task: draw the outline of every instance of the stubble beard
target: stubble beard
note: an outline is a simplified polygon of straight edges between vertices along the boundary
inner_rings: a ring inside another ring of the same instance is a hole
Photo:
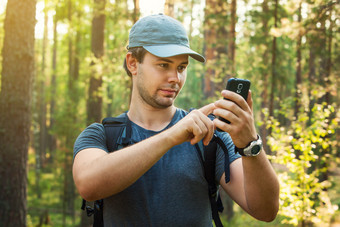
[[[158,91],[162,88],[157,88],[157,89],[152,95],[145,84],[145,82],[143,78],[143,72],[142,68],[139,68],[137,80],[137,91],[142,102],[156,109],[165,109],[169,107],[173,106],[175,100],[180,90],[178,86],[175,84],[171,85],[166,88],[176,89],[177,91],[175,95],[174,96],[162,97],[158,95]]]
[[[139,95],[143,102],[148,105],[154,108],[159,109],[165,109],[172,106],[177,95],[177,94],[173,97],[162,97],[158,96],[157,92],[158,90],[153,94],[150,94],[149,92],[143,84],[138,84],[138,89]]]

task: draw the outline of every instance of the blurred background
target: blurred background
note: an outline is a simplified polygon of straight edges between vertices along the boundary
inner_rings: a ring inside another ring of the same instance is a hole
[[[91,221],[80,208],[81,199],[75,188],[72,177],[73,143],[81,131],[88,125],[108,116],[116,116],[129,108],[131,82],[122,67],[125,56],[129,29],[140,17],[157,13],[163,13],[182,21],[188,33],[192,48],[207,58],[205,65],[191,60],[186,84],[176,101],[176,105],[187,110],[192,107],[198,108],[210,102],[221,98],[220,93],[229,78],[236,77],[250,79],[256,124],[262,137],[271,162],[277,172],[281,186],[279,215],[273,223],[262,223],[248,216],[224,194],[223,222],[228,226],[340,226],[340,152],[339,107],[340,103],[339,86],[340,53],[339,48],[340,0],[151,0],[0,0],[0,7],[0,85],[0,226],[89,226]]]

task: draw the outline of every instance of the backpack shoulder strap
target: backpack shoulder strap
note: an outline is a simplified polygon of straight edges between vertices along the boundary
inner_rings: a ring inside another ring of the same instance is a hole
[[[223,211],[223,207],[222,203],[217,203],[220,202],[220,198],[218,192],[218,188],[215,181],[215,176],[216,158],[217,144],[215,140],[214,139],[206,146],[203,145],[204,153],[204,160],[203,162],[205,178],[206,178],[208,184],[209,198],[211,206],[212,212],[212,216],[216,227],[221,227],[223,226],[219,216],[219,211],[221,212]]]
[[[129,144],[130,144],[131,138],[131,122],[128,118],[127,113],[123,113],[117,117],[109,117],[102,119],[102,123],[104,127],[106,136],[106,144],[109,152],[112,152],[118,149],[118,145],[117,143],[119,138],[123,133],[125,128],[125,136],[123,139],[123,145],[125,146]]]
[[[214,137],[213,137],[216,142],[222,149],[225,155],[225,181],[227,184],[230,180],[230,171],[229,154],[228,149],[222,139],[220,138],[215,134],[214,133]]]
[[[225,155],[225,175],[226,183],[230,182],[230,176],[229,155],[228,150],[223,141],[215,133],[210,143],[206,146],[203,145],[203,143],[195,145],[198,153],[203,164],[205,178],[208,184],[209,196],[212,212],[212,216],[216,227],[222,227],[223,225],[220,219],[218,212],[222,212],[224,208],[219,194],[218,192],[218,188],[215,181],[215,176],[216,158],[217,144],[221,147]],[[203,148],[203,156],[201,151]]]

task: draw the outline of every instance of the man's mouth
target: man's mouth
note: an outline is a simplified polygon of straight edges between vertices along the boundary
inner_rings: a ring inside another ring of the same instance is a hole
[[[160,91],[166,95],[172,95],[176,94],[177,90],[175,89],[160,89]]]

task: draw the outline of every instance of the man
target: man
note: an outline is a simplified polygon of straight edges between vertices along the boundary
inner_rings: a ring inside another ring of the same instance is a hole
[[[256,156],[244,157],[234,153],[234,145],[239,148],[249,147],[252,141],[259,141],[254,124],[251,93],[249,92],[247,103],[239,94],[224,90],[221,95],[229,100],[222,99],[189,113],[175,107],[174,102],[186,79],[186,69],[189,63],[189,56],[201,62],[206,61],[202,56],[190,49],[186,33],[180,22],[161,14],[141,18],[130,30],[128,50],[125,61],[125,67],[133,82],[131,104],[127,114],[132,123],[132,145],[111,153],[107,151],[105,134],[102,124],[92,124],[79,136],[75,144],[73,171],[74,181],[81,196],[89,201],[104,199],[104,222],[106,226],[212,226],[211,211],[206,182],[204,178],[203,168],[194,145],[202,140],[205,145],[209,143],[215,133],[224,141],[229,150],[231,182],[226,183],[224,179],[224,154],[219,148],[217,151],[216,166],[216,180],[235,202],[251,215],[259,220],[272,221],[276,216],[278,209],[279,186],[277,178],[263,150]],[[211,113],[231,121],[228,125],[218,119],[212,121],[207,115]],[[215,132],[216,126],[225,132]]]

